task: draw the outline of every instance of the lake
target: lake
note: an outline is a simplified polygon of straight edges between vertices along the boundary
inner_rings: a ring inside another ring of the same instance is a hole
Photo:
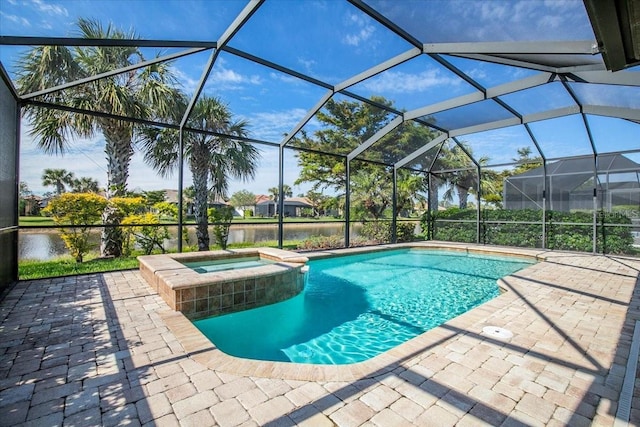
[[[57,230],[53,229],[35,229],[21,229],[19,235],[19,259],[48,260],[69,253]],[[335,235],[344,237],[344,223],[284,223],[284,240],[302,240],[314,236],[328,236]],[[228,243],[240,243],[245,242],[254,243],[266,241],[278,241],[278,229],[277,224],[269,223],[270,224],[242,225],[231,225]],[[165,242],[165,249],[169,250],[177,248],[177,241],[175,237]],[[196,240],[194,226],[189,227],[190,244],[195,244]],[[352,224],[351,232],[354,237],[360,228],[361,224]],[[97,249],[99,243],[99,234],[96,230],[93,237],[94,243]],[[170,233],[176,234],[177,227],[169,227]]]

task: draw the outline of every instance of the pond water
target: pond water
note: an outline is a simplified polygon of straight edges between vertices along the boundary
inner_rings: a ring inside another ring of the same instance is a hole
[[[53,229],[32,229],[28,230],[22,229],[19,234],[19,259],[48,260],[69,253],[57,230]],[[344,236],[344,223],[313,223],[298,224],[284,223],[284,240],[301,240],[313,236]],[[278,241],[278,231],[277,224],[271,223],[270,224],[248,225],[233,225],[230,230],[228,243],[240,243],[244,242],[253,243],[268,241]],[[165,249],[169,250],[177,248],[177,241],[175,237],[165,242]],[[189,227],[190,244],[196,243],[195,231],[194,227]],[[92,242],[95,247],[99,247],[99,231],[96,231],[92,236]],[[359,224],[352,226],[352,236],[355,236],[360,228]],[[178,227],[169,227],[170,233],[175,236]]]

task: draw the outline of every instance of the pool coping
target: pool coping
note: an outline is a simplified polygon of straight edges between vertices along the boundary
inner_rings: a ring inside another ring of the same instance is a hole
[[[387,351],[365,361],[342,365],[321,365],[286,362],[277,362],[246,359],[229,355],[218,349],[180,312],[161,312],[160,316],[193,360],[211,369],[236,375],[295,380],[320,381],[348,381],[376,376],[395,369],[408,360],[421,354],[426,349],[441,343],[451,337],[451,328],[477,329],[477,324],[487,319],[487,310],[496,310],[511,302],[518,297],[503,284],[506,276],[497,282],[504,291],[497,297]],[[303,256],[312,259],[404,248],[447,249],[472,253],[522,257],[530,258],[543,263],[551,252],[543,249],[534,249],[499,247],[441,242],[412,242],[406,243],[330,250],[319,252],[305,252]],[[481,326],[476,333],[483,334]],[[556,257],[559,252],[552,252]],[[482,326],[490,326],[487,322]]]

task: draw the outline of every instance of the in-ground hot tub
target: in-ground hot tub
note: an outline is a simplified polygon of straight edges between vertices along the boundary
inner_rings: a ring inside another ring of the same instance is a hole
[[[294,252],[271,248],[249,248],[244,249],[138,256],[141,274],[153,289],[155,289],[171,308],[181,312],[190,319],[195,319],[244,310],[286,300],[300,293],[304,286],[304,267],[308,259]]]

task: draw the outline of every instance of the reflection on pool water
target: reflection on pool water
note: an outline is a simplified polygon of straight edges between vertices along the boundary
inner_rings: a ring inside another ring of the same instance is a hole
[[[257,267],[275,263],[273,261],[256,256],[254,257],[247,257],[224,259],[219,259],[184,263],[185,266],[192,269],[197,272],[202,274],[204,273]]]
[[[401,249],[309,261],[309,271],[304,291],[294,298],[275,304],[241,312],[199,320],[194,323],[219,349],[234,356],[263,360],[324,364],[347,364],[367,360],[451,319],[499,295],[498,279],[532,264],[531,260],[521,258],[471,254],[465,252],[417,249]]]

